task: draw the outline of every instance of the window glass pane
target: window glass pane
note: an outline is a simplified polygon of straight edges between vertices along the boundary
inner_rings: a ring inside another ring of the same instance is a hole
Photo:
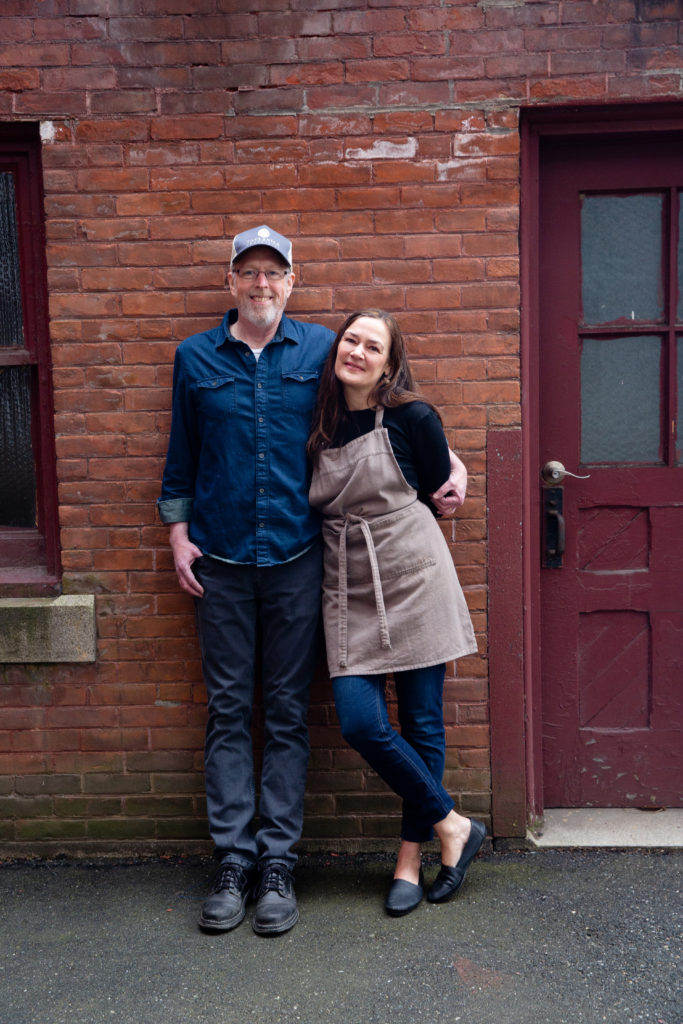
[[[21,300],[15,192],[13,175],[8,172],[0,172],[0,346],[23,346],[23,320]]]
[[[612,322],[622,318],[634,321],[659,321],[664,311],[662,235],[663,225],[663,195],[633,195],[629,196],[583,196],[581,218],[582,295],[584,322],[594,324]]]
[[[0,526],[25,527],[36,527],[36,506],[34,460],[31,430],[31,383],[32,367],[28,366],[0,367]]]
[[[676,461],[678,465],[683,465],[683,338],[679,337],[677,343],[677,390],[678,394],[677,411],[677,431],[676,454]]]
[[[660,429],[661,343],[658,337],[643,336],[608,339],[583,339],[581,360],[581,462],[585,464],[601,462],[646,463],[661,463]]]

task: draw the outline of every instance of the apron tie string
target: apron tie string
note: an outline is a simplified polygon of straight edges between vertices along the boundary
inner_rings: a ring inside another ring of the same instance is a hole
[[[391,649],[391,644],[376,552],[369,525],[366,520],[359,516],[347,513],[340,536],[338,569],[339,577],[339,598],[340,602],[339,619],[339,665],[345,668],[348,663],[348,630],[347,626],[348,614],[347,542],[347,529],[350,524],[360,525],[366,543],[370,564],[376,606],[379,623],[380,642],[382,649]]]

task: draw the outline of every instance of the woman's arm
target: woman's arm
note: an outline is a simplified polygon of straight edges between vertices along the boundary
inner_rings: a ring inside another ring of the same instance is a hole
[[[447,482],[451,472],[451,463],[448,443],[439,416],[432,407],[421,401],[417,401],[399,407],[409,448],[407,454],[410,459],[417,482],[417,489],[425,498],[440,489]]]

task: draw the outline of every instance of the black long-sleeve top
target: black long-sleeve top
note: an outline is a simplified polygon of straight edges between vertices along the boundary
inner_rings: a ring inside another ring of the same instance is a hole
[[[446,481],[450,474],[450,460],[447,441],[438,414],[427,404],[419,400],[384,409],[383,425],[387,430],[391,446],[399,466],[407,482],[418,491],[418,497],[434,510],[427,496],[434,492]],[[340,447],[357,437],[370,432],[374,429],[375,409],[348,412],[342,426],[342,431],[335,439],[334,447]]]

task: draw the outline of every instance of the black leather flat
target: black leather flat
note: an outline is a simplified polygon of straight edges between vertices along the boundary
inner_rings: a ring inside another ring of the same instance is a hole
[[[471,818],[470,834],[458,862],[455,867],[442,864],[439,872],[427,893],[427,898],[429,902],[437,903],[446,901],[459,889],[463,882],[468,868],[483,843],[486,836],[486,829],[484,824]]]
[[[417,907],[424,897],[424,877],[421,869],[420,871],[419,884],[414,884],[403,879],[394,879],[385,900],[385,909],[388,914],[395,917],[406,915]]]

